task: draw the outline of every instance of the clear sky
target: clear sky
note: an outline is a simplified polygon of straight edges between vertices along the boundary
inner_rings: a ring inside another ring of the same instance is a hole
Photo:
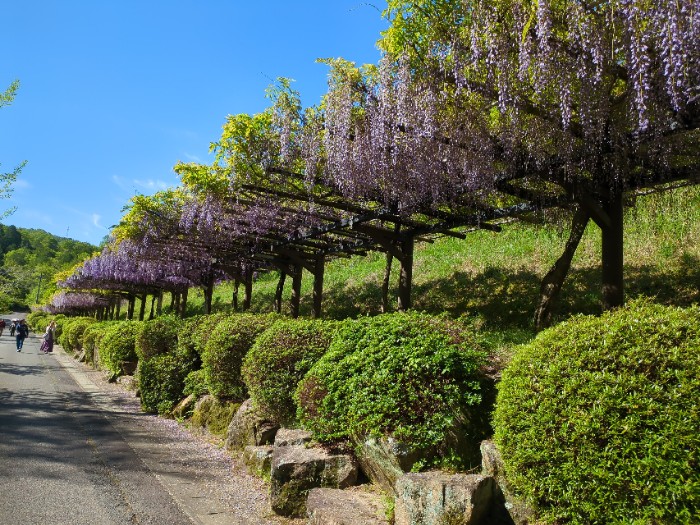
[[[0,201],[0,211],[16,205],[18,210],[1,222],[27,228],[36,228],[97,245],[122,216],[122,209],[134,194],[148,194],[180,183],[172,168],[178,161],[212,163],[208,144],[219,139],[227,114],[257,113],[269,105],[264,90],[279,76],[292,78],[305,106],[317,104],[327,87],[327,66],[315,62],[317,58],[342,57],[357,63],[376,63],[380,56],[375,44],[386,24],[379,13],[387,4],[340,0],[25,0],[0,4],[0,91],[17,78],[22,85],[13,104],[0,109],[0,172],[7,172],[26,158],[28,162],[9,201]]]

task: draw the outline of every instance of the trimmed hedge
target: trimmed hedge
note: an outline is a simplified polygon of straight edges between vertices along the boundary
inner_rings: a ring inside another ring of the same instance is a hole
[[[174,407],[182,398],[185,378],[190,371],[189,364],[178,354],[161,354],[148,359],[139,361],[138,376],[141,401],[141,405],[144,410],[162,415],[169,415]]]
[[[243,361],[242,375],[254,404],[261,414],[284,425],[293,424],[296,418],[296,407],[293,396],[298,384],[311,367],[327,352],[338,324],[337,322],[316,320],[279,320],[259,336]]]
[[[700,524],[700,308],[678,309],[636,301],[626,307],[597,317],[576,317],[540,334],[532,343],[521,348],[503,374],[494,419],[496,441],[503,454],[507,476],[514,489],[536,507],[547,522],[579,524],[651,523]]]
[[[101,365],[116,376],[123,375],[125,363],[138,361],[135,349],[136,334],[140,328],[141,321],[130,321],[121,321],[110,325],[106,330],[100,345],[100,361]]]
[[[85,329],[82,335],[81,345],[85,353],[85,361],[91,364],[95,364],[96,362],[95,354],[99,347],[108,327],[114,324],[118,323],[118,321],[101,321],[88,325]]]
[[[456,322],[416,313],[382,315],[343,323],[326,354],[314,365],[300,383],[295,395],[300,422],[320,441],[329,442],[367,436],[390,436],[414,449],[425,451],[427,456],[444,466],[461,466],[473,458],[461,458],[462,450],[455,450],[450,436],[456,424],[469,424],[469,412],[481,403],[479,366],[485,361],[485,354],[479,350],[473,336],[467,329]],[[481,429],[475,429],[474,434],[481,434]]]
[[[158,355],[174,352],[178,345],[178,333],[182,324],[182,320],[174,316],[162,316],[142,323],[136,335],[135,350],[139,360],[141,361],[149,359]]]
[[[77,317],[75,318],[70,318],[63,323],[63,331],[60,343],[65,350],[76,352],[82,350],[82,336],[87,327],[97,322],[93,317]]]
[[[220,400],[243,401],[247,394],[246,388],[241,376],[241,369],[243,360],[259,334],[269,327],[276,318],[274,314],[265,315],[243,314],[235,314],[223,318],[214,328],[209,337],[202,355],[202,363],[209,391]]]

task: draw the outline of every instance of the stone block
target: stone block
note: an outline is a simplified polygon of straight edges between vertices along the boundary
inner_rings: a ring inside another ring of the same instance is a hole
[[[307,506],[308,525],[389,525],[385,510],[385,503],[382,497],[371,493],[352,490],[345,490],[325,488],[314,488],[309,491]]]
[[[270,479],[271,465],[272,462],[273,446],[269,445],[265,445],[261,446],[245,446],[243,453],[243,460],[248,469],[251,474],[264,479]]]
[[[491,513],[496,485],[494,478],[473,474],[452,474],[435,471],[422,473],[409,473],[400,478],[396,485],[397,495],[395,507],[395,525],[442,525],[446,523],[453,523],[461,525],[477,525],[483,523],[485,518]]]
[[[301,517],[306,515],[306,505],[308,493],[311,489],[320,487],[335,488],[345,488],[353,485],[357,482],[358,472],[357,464],[352,456],[345,454],[335,454],[321,448],[307,448],[303,446],[287,446],[285,447],[274,447],[272,460],[270,493],[272,510],[278,514],[285,516]]]
[[[311,433],[305,430],[299,429],[292,429],[280,428],[275,435],[274,446],[278,447],[285,446],[299,446],[308,444],[311,440]]]

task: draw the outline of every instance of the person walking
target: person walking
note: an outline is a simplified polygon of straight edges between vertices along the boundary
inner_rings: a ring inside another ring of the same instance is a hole
[[[15,336],[15,333],[18,321],[14,319],[11,321],[10,330],[10,336],[13,337]]]
[[[6,323],[4,319],[0,319],[0,335],[1,337],[3,333],[6,326]]]
[[[29,334],[29,328],[25,320],[21,319],[17,325],[15,334],[17,346],[17,352],[20,352],[23,346],[24,340]]]
[[[47,327],[45,332],[43,336],[43,341],[40,350],[44,353],[50,353],[53,351],[54,339],[55,325],[56,327],[55,321],[52,320]]]

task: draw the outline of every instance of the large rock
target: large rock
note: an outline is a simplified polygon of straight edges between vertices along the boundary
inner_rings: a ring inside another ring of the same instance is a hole
[[[280,428],[277,432],[274,441],[274,446],[278,447],[287,446],[295,446],[306,445],[311,441],[312,437],[310,432],[302,429],[292,429]]]
[[[493,513],[493,523],[505,523],[517,525],[527,525],[535,521],[535,512],[527,506],[523,500],[515,496],[506,479],[503,461],[500,452],[492,441],[481,442],[482,468],[482,474],[495,478],[498,488],[496,492]]]
[[[173,410],[172,413],[174,417],[180,419],[186,417],[194,409],[197,399],[194,394],[190,394],[185,398],[180,401]]]
[[[322,448],[307,448],[303,446],[288,446],[284,447],[274,447],[272,460],[270,493],[272,510],[278,514],[285,516],[303,517],[306,513],[306,505],[308,493],[312,488],[324,487],[333,488],[345,488],[355,484],[358,476],[358,468],[353,457],[346,454],[334,454]]]
[[[314,488],[308,493],[307,507],[308,525],[390,525],[386,517],[384,499],[380,496],[366,492],[325,488]]]
[[[271,466],[273,451],[273,446],[267,445],[261,446],[245,446],[243,453],[243,460],[247,467],[250,473],[261,478],[266,479],[270,479]]]
[[[446,523],[453,523],[461,525],[475,525],[484,523],[491,512],[496,486],[495,480],[488,476],[472,474],[451,474],[438,471],[421,473],[409,473],[400,478],[396,483],[397,496],[395,506],[395,525],[442,525]]]
[[[355,450],[360,467],[364,473],[374,484],[378,485],[387,493],[395,493],[395,485],[397,480],[407,472],[409,472],[414,464],[423,457],[418,451],[409,448],[390,437],[386,438],[368,438],[358,443]]]
[[[250,445],[254,446],[267,445],[272,444],[279,426],[273,422],[261,417],[254,407],[251,400],[249,398],[241,405],[229,424],[225,445],[228,450],[240,450]]]

